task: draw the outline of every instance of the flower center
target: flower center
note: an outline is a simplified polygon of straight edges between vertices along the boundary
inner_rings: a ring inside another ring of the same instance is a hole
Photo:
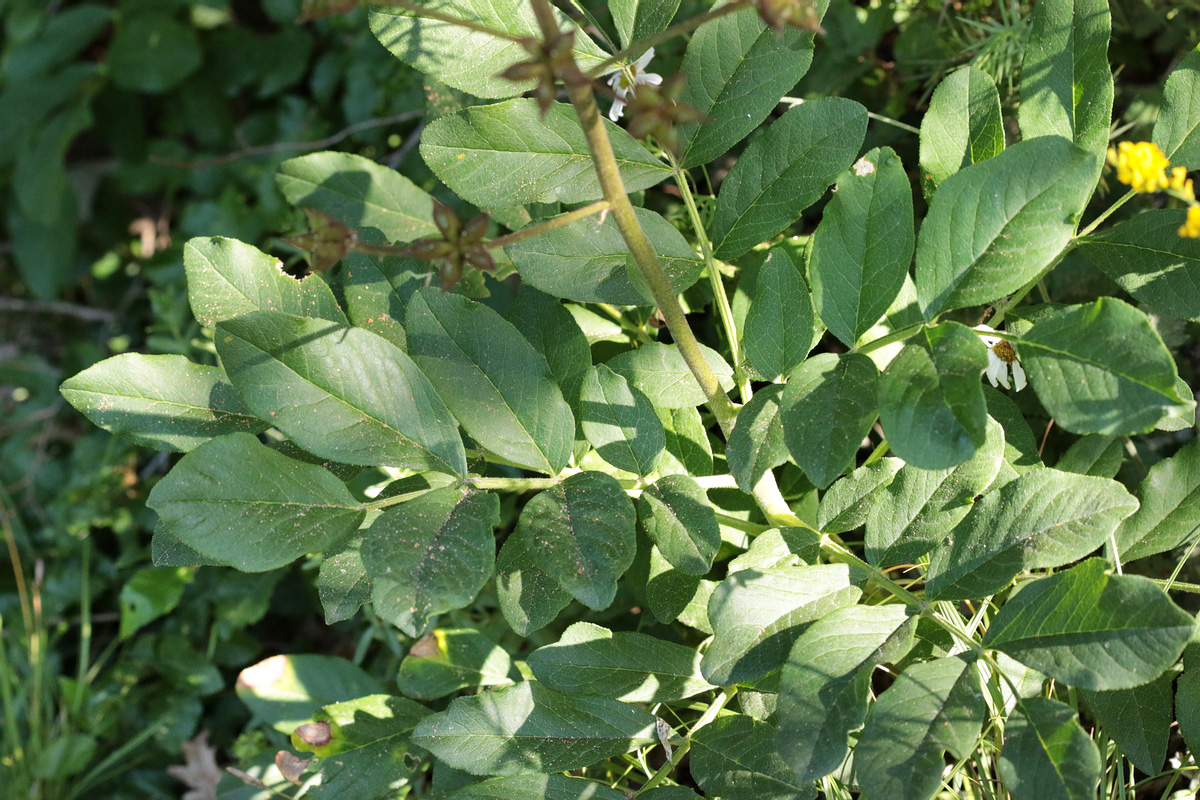
[[[1006,363],[1011,364],[1017,361],[1017,357],[1015,351],[1007,341],[1000,340],[991,348],[993,353],[1000,359]]]

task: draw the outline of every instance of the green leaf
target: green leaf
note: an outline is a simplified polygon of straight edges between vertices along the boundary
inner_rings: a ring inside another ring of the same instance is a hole
[[[601,610],[611,604],[616,592],[616,581],[632,563],[635,553],[635,514],[633,504],[615,479],[603,473],[589,471],[573,474],[558,485],[533,497],[522,510],[518,530],[525,530],[527,546],[533,543],[541,568],[556,580],[562,589],[590,608]]]
[[[239,399],[220,368],[193,364],[185,356],[123,353],[104,360],[73,376],[61,385],[60,390],[66,400],[98,427],[155,449],[186,452],[217,436],[234,432],[259,433],[269,426],[252,415]]]
[[[184,249],[184,264],[186,269],[189,301],[196,320],[206,326],[254,311],[278,311],[298,316],[314,317],[342,324],[347,321],[328,286],[315,273],[299,281],[282,272],[282,261],[236,240],[219,237],[207,237],[190,239]]]
[[[685,475],[667,475],[643,490],[637,504],[638,518],[643,529],[662,555],[676,568],[687,574],[702,576],[709,572],[721,544],[721,535],[714,511],[703,489],[691,478]]]
[[[534,541],[532,529],[520,527],[505,540],[496,561],[496,585],[501,612],[511,628],[522,637],[549,625],[572,600],[571,595],[559,588],[557,581],[541,568],[543,547]]]
[[[894,479],[904,465],[901,459],[888,457],[863,466],[835,482],[821,498],[818,513],[818,529],[827,534],[842,534],[865,524],[870,510],[879,496],[876,492],[882,492]]]
[[[977,599],[999,592],[1022,571],[1053,568],[1082,559],[1106,543],[1120,523],[1137,509],[1137,501],[1116,481],[1045,468],[1030,471],[981,498],[959,524],[948,533],[947,540],[932,556],[927,581],[929,597],[950,600]]]
[[[727,443],[726,456],[730,471],[742,491],[751,492],[759,481],[770,470],[786,462],[788,455],[785,443],[781,415],[781,401],[786,387],[773,383],[756,392],[753,397],[739,412]]]
[[[147,624],[169,613],[177,607],[187,584],[191,583],[195,575],[194,571],[183,567],[156,567],[139,569],[121,587],[119,598],[120,614],[119,638],[123,640]]]
[[[644,711],[609,698],[561,694],[532,681],[452,701],[447,710],[425,718],[417,727],[413,741],[452,767],[481,775],[511,775],[528,772],[559,772],[589,766],[604,759],[656,742],[653,717]]]
[[[916,621],[902,605],[883,606],[852,606],[836,610],[818,620],[797,639],[783,667],[779,685],[777,749],[802,783],[816,780],[839,768],[849,752],[848,733],[861,725],[866,717],[870,674],[877,664],[897,661],[912,648]]]
[[[517,464],[552,474],[564,468],[569,458],[575,430],[575,420],[545,360],[514,327],[491,308],[458,295],[442,293],[439,289],[425,289],[414,294],[407,311],[406,322],[410,353],[466,432],[486,449]]]
[[[924,342],[909,343],[888,366],[880,380],[879,401],[880,420],[892,451],[907,462],[922,469],[939,470],[960,464],[970,459],[986,439],[987,409],[980,378],[988,363],[987,348],[975,332],[958,322],[946,322],[923,331]]]
[[[1196,94],[1200,87],[1200,46],[1188,54],[1176,67],[1166,81],[1163,92],[1164,104],[1155,123],[1152,140],[1172,162],[1194,168],[1200,166],[1200,97]]]
[[[669,26],[679,7],[681,0],[610,0],[609,9],[619,36],[621,48],[627,47],[632,43],[665,30]]]
[[[1179,235],[1178,230],[1185,222],[1187,212],[1183,209],[1157,209],[1139,213],[1105,231],[1082,238],[1077,245],[1078,253],[1110,277],[1138,301],[1162,313],[1181,319],[1200,321],[1200,289],[1194,276],[1200,269],[1200,241]]]
[[[549,775],[524,774],[507,777],[493,778],[461,788],[447,795],[435,795],[442,800],[512,800],[516,798],[541,798],[545,800],[626,800],[625,794],[594,781],[553,774]],[[649,793],[644,798],[652,800]]]
[[[663,425],[666,436],[666,449],[660,458],[659,474],[686,474],[696,476],[712,475],[713,459],[711,445],[699,412],[695,407],[686,406],[678,409],[668,409],[656,407],[655,411]]]
[[[1200,734],[1200,668],[1200,642],[1193,641],[1188,644],[1183,655],[1183,671],[1176,682],[1175,699],[1175,716],[1179,723],[1180,730],[1188,747],[1195,753],[1194,747],[1197,743],[1197,734]]]
[[[1125,435],[1150,431],[1163,416],[1181,416],[1195,406],[1181,399],[1176,387],[1176,369],[1170,353],[1144,313],[1115,298],[1101,297],[1093,303],[1064,307],[1040,317],[1018,343],[1018,354],[1037,395],[1058,425],[1071,432]]]
[[[214,339],[231,381],[247,405],[261,418],[269,420],[304,449],[321,457],[364,466],[389,465],[418,470],[430,469],[460,475],[467,474],[465,452],[455,422],[429,381],[405,353],[375,333],[330,322],[271,312],[253,312],[218,324]]]
[[[865,797],[904,800],[929,800],[941,786],[945,752],[949,751],[956,759],[967,759],[973,752],[987,712],[978,674],[973,664],[960,657],[938,659],[909,666],[879,698],[872,710],[855,751],[855,772]]]
[[[239,673],[236,684],[237,697],[249,708],[254,718],[289,736],[297,726],[309,721],[323,706],[376,694],[382,690],[379,682],[353,663],[343,658],[314,654],[275,655],[244,669]]]
[[[1058,470],[1080,474],[1111,478],[1116,476],[1125,455],[1125,438],[1091,434],[1075,441],[1059,459],[1055,466]]]
[[[756,536],[751,542],[748,550],[727,562],[727,569],[729,574],[748,569],[768,570],[774,567],[788,567],[803,566],[818,559],[819,551],[819,535],[807,529],[795,527],[787,527],[780,529],[771,529]]]
[[[580,421],[584,435],[600,456],[614,467],[642,476],[652,472],[665,445],[665,435],[663,427],[650,402],[643,393],[630,386],[626,379],[611,370],[608,366],[602,364],[589,370],[584,379],[580,399]]]
[[[401,665],[397,677],[397,687],[407,696],[422,700],[437,699],[466,688],[490,687],[511,684],[516,673],[511,657],[504,649],[474,629],[436,629],[413,644]]]
[[[877,415],[876,390],[879,378],[875,365],[867,356],[855,353],[839,354],[825,353],[810,358],[792,372],[783,397],[781,417],[785,442],[793,458],[817,488],[826,488],[852,465],[864,437],[869,433]]]
[[[728,800],[802,800],[815,797],[815,788],[804,781],[797,781],[785,760],[775,751],[772,726],[742,715],[721,716],[692,737],[690,765],[692,776],[708,796],[719,796]]]
[[[944,311],[987,303],[1013,292],[1035,277],[1069,244],[1075,225],[1094,184],[1096,157],[1061,137],[1043,137],[1017,143],[994,157],[963,169],[945,180],[934,197],[918,238],[915,278],[920,304],[926,319],[931,320]]]
[[[326,706],[313,715],[313,722],[328,724],[331,740],[328,744],[315,747],[293,733],[292,744],[297,750],[312,750],[319,758],[316,764],[322,781],[305,794],[319,800],[351,800],[355,798],[383,798],[407,784],[413,776],[415,764],[406,759],[412,733],[419,721],[432,712],[422,705],[402,697],[375,694]]]
[[[203,53],[199,39],[192,28],[175,21],[169,14],[149,11],[127,15],[116,28],[116,32],[106,49],[105,63],[114,83],[123,88],[137,92],[161,93],[173,88],[202,66]]]
[[[574,695],[593,695],[620,700],[629,703],[653,703],[678,701],[715,688],[701,677],[699,666],[700,656],[694,649],[665,641],[642,633],[617,632],[586,622],[579,622],[567,628],[558,643],[541,647],[529,655],[528,662],[539,682],[556,691]]]
[[[704,581],[699,577],[682,572],[671,565],[656,547],[647,543],[647,556],[648,561],[646,587],[646,596],[651,612],[660,623],[667,624],[681,617],[696,600]]]
[[[1021,66],[1020,101],[1018,108],[1018,122],[1024,140],[1047,135],[1062,136],[1097,156],[1096,175],[1108,144],[1113,105],[1114,83],[1107,56],[1111,27],[1108,0],[1042,0],[1033,8],[1032,23]],[[1087,187],[1094,186],[1094,177]]]
[[[398,172],[361,156],[342,152],[319,152],[283,161],[277,169],[276,184],[288,202],[295,207],[319,211],[352,228],[373,228],[382,233],[388,242],[408,242],[422,237],[439,235],[432,221],[432,197]]]
[[[975,496],[983,493],[996,478],[1004,461],[1004,436],[1001,427],[993,421],[988,426],[986,440],[972,458],[960,465],[942,470],[926,470],[905,464],[874,500],[867,514],[865,544],[867,560],[880,567],[912,562],[933,549],[969,511]]]
[[[1171,457],[1155,463],[1134,492],[1141,505],[1136,512],[1121,525],[1116,536],[1117,547],[1123,560],[1128,561],[1171,550],[1189,544],[1200,530],[1200,441],[1194,440]]]
[[[689,77],[679,102],[697,108],[706,120],[702,123],[680,127],[681,165],[686,168],[704,164],[721,155],[760,125],[807,71],[813,56],[813,33],[789,28],[777,32],[767,27],[754,9],[744,9],[700,26],[689,40],[681,71]],[[823,16],[829,0],[819,0],[816,9],[818,18]]]
[[[606,363],[608,367],[628,380],[631,385],[645,394],[656,408],[669,409],[698,406],[706,401],[703,391],[675,345],[651,343],[617,356]],[[722,389],[728,391],[734,387],[733,370],[720,355],[704,345],[700,345],[700,350],[715,373]]]
[[[360,549],[362,540],[358,538],[349,543],[339,552],[324,559],[321,564],[317,582],[320,601],[325,613],[325,621],[328,626],[349,619],[356,615],[363,604],[370,600],[372,586],[363,563]]]
[[[516,300],[507,312],[506,317],[547,361],[548,365],[566,400],[578,414],[577,409],[581,386],[591,364],[591,354],[587,339],[567,309],[554,298],[530,286],[521,285]]]
[[[1095,797],[1102,770],[1101,756],[1094,741],[1080,726],[1074,710],[1065,704],[1043,697],[1032,697],[1020,701],[1006,724],[1005,743],[997,764],[999,776],[1014,800],[1090,800]]]
[[[313,714],[313,721],[329,724],[330,741],[328,745],[313,747],[297,734],[292,734],[292,746],[299,750],[310,750],[318,755],[317,768],[320,773],[320,783],[305,793],[318,800],[351,800],[357,798],[383,798],[410,782],[416,765],[408,760],[409,742],[416,724],[431,713],[425,706],[403,697],[392,697],[387,694],[368,694],[368,696],[326,706]]]
[[[342,286],[346,302],[346,313],[352,325],[372,331],[406,352],[408,345],[403,324],[406,304],[414,292],[425,287],[429,275],[428,266],[409,258],[370,256],[361,252],[349,252],[342,261]]]
[[[774,380],[789,373],[804,360],[818,338],[811,296],[801,273],[785,250],[776,248],[771,250],[757,271],[748,294],[751,303],[742,326],[742,342],[747,364],[764,380]]]
[[[644,294],[630,278],[630,269],[634,261],[612,215],[593,215],[546,233],[506,246],[505,250],[525,282],[551,295],[579,302],[608,303],[618,305],[653,305],[653,300]],[[643,228],[675,293],[683,292],[698,280],[705,264],[675,227],[660,215],[645,209],[635,208],[634,212]]]
[[[515,39],[501,38],[436,20],[418,18],[403,10],[380,5],[372,7],[369,18],[371,30],[383,46],[403,62],[439,81],[476,97],[489,98],[514,97],[534,88],[534,81],[513,82],[499,75],[511,66],[529,60],[529,53]],[[420,5],[518,37],[541,38],[541,32],[531,5],[523,0],[419,0]],[[553,9],[560,27],[575,31],[573,54],[581,69],[586,71],[597,66],[606,56],[587,35],[558,10]]]
[[[806,624],[824,618],[834,611],[855,604],[863,592],[851,582],[848,566],[841,564],[828,565],[745,569],[731,574],[718,584],[709,601],[708,613],[714,632],[714,638],[700,663],[705,678],[715,684],[724,685],[754,681],[780,668]]]
[[[410,636],[417,637],[424,633],[431,619],[440,614],[468,606],[491,576],[495,565],[495,542],[491,529],[500,523],[498,496],[487,492],[478,492],[459,487],[445,487],[385,510],[369,528],[361,548],[363,561],[373,582],[372,599],[376,612]]]
[[[1069,570],[1029,583],[1003,606],[987,632],[982,645],[1000,650],[1016,659],[1066,684],[1096,691],[1130,688],[1156,679],[1177,660],[1195,625],[1191,616],[1174,604],[1162,589],[1148,579],[1138,576],[1107,576],[1103,560],[1090,559]]]
[[[422,133],[420,153],[432,171],[463,199],[480,207],[505,207],[535,202],[575,203],[597,200],[603,195],[585,138],[571,106],[555,103],[543,119],[534,99],[517,99],[487,106],[475,106],[434,120]],[[624,185],[628,192],[649,188],[670,175],[670,170],[627,133],[605,118],[603,124],[611,142]],[[509,180],[519,174],[520,181]]]
[[[822,98],[802,103],[789,110],[748,146],[722,184],[710,231],[716,257],[727,260],[742,255],[758,244],[774,236],[796,220],[801,212],[821,197],[841,172],[855,160],[865,135],[867,120],[866,110],[856,102],[841,98]],[[732,61],[731,42],[725,42],[719,65]],[[734,21],[747,12],[742,11],[717,21],[718,25],[726,20]],[[701,35],[699,31],[689,46],[689,55]],[[746,98],[738,98],[737,105],[746,104]],[[744,112],[737,115],[739,124],[745,117]],[[685,154],[685,165],[693,164]],[[688,102],[686,90],[682,102]],[[689,68],[685,57],[684,71]]]
[[[902,163],[890,148],[875,148],[857,161],[854,167],[838,176],[836,190],[823,212],[822,219],[813,236],[808,267],[813,296],[820,319],[849,348],[885,314],[901,290],[912,258],[915,243],[912,191]]]
[[[261,572],[286,565],[306,553],[329,550],[348,537],[363,520],[363,511],[343,483],[323,468],[295,461],[268,448],[249,433],[233,433],[211,441],[185,455],[153,488],[146,503],[159,514],[164,529],[201,554],[247,572]]]
[[[949,177],[964,168],[991,158],[1003,151],[1005,143],[999,94],[991,77],[976,66],[966,66],[951,73],[939,83],[931,98],[921,124],[919,164],[927,198],[932,196],[933,190]]]
[[[1163,769],[1173,720],[1173,682],[1176,674],[1168,672],[1150,683],[1129,689],[1105,692],[1082,691],[1082,695],[1092,715],[1107,735],[1115,741],[1127,758],[1140,770],[1149,775],[1156,775]]]

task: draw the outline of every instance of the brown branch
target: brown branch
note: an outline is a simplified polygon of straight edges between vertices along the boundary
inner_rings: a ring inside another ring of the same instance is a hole
[[[187,169],[200,169],[225,164],[244,158],[280,152],[303,150],[315,150],[331,146],[358,132],[377,127],[399,123],[420,117],[424,114],[424,110],[413,110],[387,117],[368,120],[351,125],[334,134],[319,140],[300,142],[285,142],[268,145],[252,146],[221,156],[191,161],[171,159],[150,155],[148,161],[166,166]]]
[[[5,297],[0,297],[0,312],[11,311],[22,313],[38,313],[68,316],[90,322],[101,322],[112,323],[116,321],[117,316],[114,312],[104,309],[98,309],[62,302],[44,302]]]

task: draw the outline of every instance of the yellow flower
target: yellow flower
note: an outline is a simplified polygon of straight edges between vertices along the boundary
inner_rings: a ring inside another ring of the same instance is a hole
[[[1119,181],[1130,186],[1135,192],[1150,193],[1162,190],[1173,186],[1173,180],[1167,176],[1166,169],[1170,162],[1155,144],[1148,142],[1120,142],[1117,147],[1108,149],[1108,162],[1116,168]],[[1174,181],[1180,184],[1178,188],[1182,191],[1185,177],[1175,177]],[[1186,169],[1182,175],[1186,176]]]
[[[1191,205],[1188,209],[1185,224],[1178,229],[1178,234],[1183,237],[1194,238],[1200,237],[1200,205]]]

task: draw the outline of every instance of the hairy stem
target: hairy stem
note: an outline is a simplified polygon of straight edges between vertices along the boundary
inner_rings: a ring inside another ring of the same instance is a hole
[[[485,245],[490,248],[496,248],[522,241],[544,234],[596,213],[607,211],[610,207],[608,200],[601,200],[570,212],[529,226],[515,232],[489,240]]]
[[[684,200],[693,229],[700,244],[714,295],[714,299],[729,346],[740,397],[743,403],[749,402],[752,396],[749,380],[743,368],[738,335],[736,325],[720,272],[713,255],[711,244],[692,193],[687,175],[682,169],[673,154],[668,149],[667,154],[676,184]]]
[[[603,192],[619,229],[639,269],[650,288],[656,303],[682,356],[697,380],[723,432],[728,436],[737,412],[707,361],[654,251],[636,216],[625,189],[609,138],[603,124],[590,84],[573,80],[566,88],[586,138]],[[548,0],[534,0],[534,10],[540,9],[539,20],[546,35],[553,33],[553,28],[547,29],[545,17],[549,14]]]

